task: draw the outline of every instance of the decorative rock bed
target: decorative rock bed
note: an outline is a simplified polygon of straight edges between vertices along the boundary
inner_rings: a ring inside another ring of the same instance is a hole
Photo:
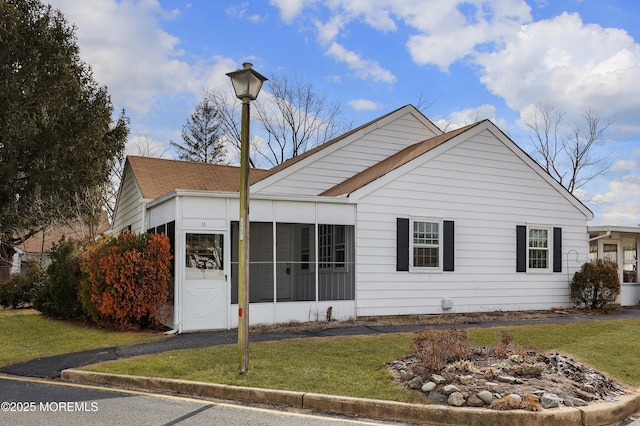
[[[502,357],[495,356],[495,352],[483,347],[476,347],[471,350],[472,356],[467,360],[456,361],[447,365],[442,371],[436,372],[428,371],[421,365],[417,356],[411,356],[397,360],[388,366],[388,370],[396,382],[407,388],[424,394],[434,403],[460,407],[482,407],[499,410],[522,409],[536,411],[562,406],[574,407],[587,405],[593,401],[615,401],[618,396],[626,394],[629,390],[595,370],[560,354],[541,354],[531,351],[516,353],[509,352]]]

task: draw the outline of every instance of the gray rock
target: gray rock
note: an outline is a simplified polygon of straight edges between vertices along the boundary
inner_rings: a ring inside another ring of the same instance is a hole
[[[403,369],[403,370],[400,371],[400,379],[403,381],[408,381],[414,378],[415,376],[416,375],[409,371]]]
[[[433,390],[435,391],[431,391],[428,395],[428,398],[435,402],[437,402],[441,403],[447,401],[448,397],[444,394],[440,392]]]
[[[581,399],[570,396],[563,396],[563,403],[565,406],[572,407],[578,407],[587,406],[588,404],[587,402]]]
[[[420,389],[424,392],[430,392],[435,389],[437,385],[434,382],[430,381],[421,386],[423,387]]]
[[[446,379],[442,376],[435,374],[434,373],[431,377],[431,381],[432,381],[437,384],[442,384],[446,382]]]
[[[497,380],[504,383],[513,384],[522,384],[523,382],[522,380],[512,376],[500,376],[496,378],[498,379]]]
[[[457,407],[460,407],[464,405],[466,401],[462,393],[460,392],[454,392],[449,395],[449,396],[447,401],[449,405]]]
[[[472,375],[461,375],[457,377],[460,383],[465,384],[470,384],[474,382],[474,376]]]
[[[540,399],[540,403],[544,409],[554,408],[558,407],[562,401],[557,395],[548,393],[544,393]]]
[[[421,389],[423,382],[422,384],[422,380],[420,377],[416,376],[410,380],[408,385],[410,389]]]
[[[483,401],[484,403],[488,405],[489,404],[494,400],[493,394],[491,392],[484,390],[477,394],[477,397]]]
[[[587,401],[592,401],[597,398],[595,394],[587,391],[585,391],[576,388],[575,392],[576,396],[581,399]]]
[[[507,395],[507,397],[512,399],[514,401],[518,403],[520,403],[522,402],[522,398],[520,395],[512,393],[512,394]]]
[[[475,407],[481,407],[485,405],[486,405],[485,402],[476,395],[472,395],[467,401],[466,403],[468,406]]]
[[[456,386],[452,385],[445,385],[442,390],[444,394],[449,395],[455,392],[459,392],[460,390]]]

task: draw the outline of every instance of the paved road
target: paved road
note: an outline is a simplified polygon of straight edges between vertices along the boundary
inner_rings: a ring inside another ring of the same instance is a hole
[[[0,376],[0,425],[55,425],[62,424],[66,426],[107,425],[193,425],[209,424],[237,426],[242,425],[261,425],[296,426],[300,425],[321,426],[371,425],[392,425],[396,423],[348,419],[272,409],[261,407],[253,407],[159,394],[138,392],[93,386],[67,384],[50,381]]]

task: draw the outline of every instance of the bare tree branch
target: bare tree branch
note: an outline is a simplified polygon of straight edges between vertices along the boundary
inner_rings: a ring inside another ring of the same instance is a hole
[[[536,106],[534,117],[530,120],[523,120],[524,125],[529,131],[529,136],[534,146],[535,156],[539,158],[544,169],[571,193],[580,188],[596,177],[602,175],[610,166],[608,159],[608,154],[600,156],[596,155],[597,148],[603,140],[609,126],[609,122],[604,122],[596,112],[590,109],[584,111],[581,122],[573,125],[569,131],[563,131],[565,113],[556,110],[553,106],[541,103]]]

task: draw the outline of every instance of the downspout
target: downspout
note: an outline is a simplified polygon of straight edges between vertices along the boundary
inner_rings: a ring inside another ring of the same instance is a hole
[[[594,237],[589,239],[588,241],[590,242],[598,240],[604,238],[610,237],[611,235],[611,230],[612,229],[608,228],[605,234]]]

